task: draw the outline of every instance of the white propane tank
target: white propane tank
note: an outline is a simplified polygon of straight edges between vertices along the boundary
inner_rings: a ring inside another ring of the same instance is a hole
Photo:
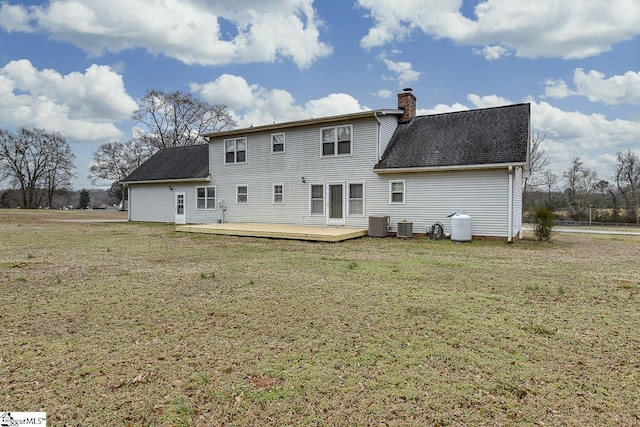
[[[457,242],[468,242],[472,240],[471,220],[470,216],[466,214],[466,211],[462,210],[457,212],[456,212],[451,215],[451,240]]]

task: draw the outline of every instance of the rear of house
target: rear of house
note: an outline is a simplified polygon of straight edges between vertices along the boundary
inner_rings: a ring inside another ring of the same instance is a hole
[[[163,164],[181,163],[184,169],[181,174],[165,174],[164,179],[150,180],[149,170],[162,171],[162,164],[125,180],[130,190],[132,220],[156,220],[181,223],[247,222],[320,226],[342,226],[367,228],[369,216],[390,216],[390,231],[396,231],[398,222],[411,220],[415,232],[422,232],[434,222],[442,222],[446,233],[450,232],[447,216],[453,211],[464,210],[472,216],[472,236],[497,237],[510,240],[520,232],[522,223],[522,182],[528,166],[529,140],[529,104],[416,117],[416,98],[409,90],[398,95],[398,109],[381,110],[240,129],[207,135],[208,145],[197,148],[199,154],[176,151],[166,156]],[[196,158],[203,160],[203,147],[207,147],[207,164],[189,172]]]
[[[372,214],[380,203],[388,204],[388,180],[377,175],[373,169],[397,125],[400,112],[395,110],[386,111],[382,110],[306,122],[300,122],[227,132],[210,136],[210,168],[213,172],[211,183],[220,204],[225,207],[224,220],[232,222],[251,222],[301,225],[367,227],[367,215]],[[224,212],[214,212],[219,220]]]

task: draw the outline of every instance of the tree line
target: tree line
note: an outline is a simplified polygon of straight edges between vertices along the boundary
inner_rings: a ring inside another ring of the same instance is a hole
[[[109,193],[119,195],[120,200],[125,200],[125,190],[119,183],[159,149],[200,144],[206,143],[202,135],[236,127],[236,121],[224,105],[210,104],[182,91],[166,92],[153,89],[147,91],[139,103],[139,108],[131,114],[135,125],[133,138],[126,141],[112,141],[101,144],[94,154],[89,176],[93,184],[112,184]],[[20,128],[16,133],[0,129],[0,183],[6,182],[19,194],[20,208],[53,207],[54,195],[70,191],[76,168],[74,155],[67,141],[60,133],[37,129]],[[5,191],[0,196],[0,206],[10,205],[6,200],[9,193]],[[80,200],[79,204],[87,205],[86,200]]]
[[[545,167],[551,162],[541,145],[545,138],[544,134],[534,133],[531,140],[530,173],[524,184],[525,195],[524,200],[525,210],[533,211],[538,207],[543,206],[559,214],[558,216],[573,220],[584,221],[590,219],[602,221],[640,223],[640,157],[630,149],[616,153],[616,160],[610,180],[603,178],[595,171],[585,166],[583,161],[576,157],[572,161],[568,169],[562,173],[562,177]]]

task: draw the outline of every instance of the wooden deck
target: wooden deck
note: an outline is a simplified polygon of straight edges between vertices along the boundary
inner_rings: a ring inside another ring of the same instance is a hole
[[[330,242],[336,242],[365,236],[369,233],[367,229],[339,227],[301,226],[274,224],[240,223],[225,223],[223,224],[205,224],[181,225],[176,227],[176,231],[185,232],[256,237]]]

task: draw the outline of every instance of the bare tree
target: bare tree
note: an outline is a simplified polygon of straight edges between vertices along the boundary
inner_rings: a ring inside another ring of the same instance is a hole
[[[638,209],[640,209],[640,160],[636,154],[629,149],[627,152],[618,152],[617,154],[614,175],[615,182],[618,189],[622,195],[625,201],[628,217],[631,222],[639,222]]]
[[[66,139],[58,133],[48,132],[42,129],[29,130],[21,127],[16,135],[5,130],[0,130],[0,180],[6,179],[13,185],[18,187],[21,193],[21,203],[23,207],[32,208],[39,206],[42,195],[46,193],[50,207],[54,192],[58,189],[70,185],[75,167],[73,161],[75,157],[71,151]]]
[[[47,194],[47,206],[52,207],[53,203],[53,198],[56,191],[71,188],[74,175],[75,166],[74,162],[75,156],[72,152],[70,147],[59,134],[53,134],[51,141],[52,145],[49,147],[50,153],[50,166],[48,171],[44,177],[44,184]]]
[[[133,113],[133,119],[137,125],[141,127],[136,133],[135,138],[140,140],[155,151],[165,148],[194,145],[205,143],[203,135],[235,127],[236,123],[225,105],[213,105],[195,98],[192,94],[179,91],[168,93],[158,90],[149,90],[140,101],[140,108]]]
[[[551,205],[551,198],[552,190],[555,188],[559,181],[559,176],[550,170],[546,170],[541,173],[540,184],[546,188],[547,192],[548,204]]]
[[[94,161],[89,171],[89,177],[94,185],[102,180],[113,182],[118,182],[124,179],[144,162],[151,154],[149,147],[139,140],[130,140],[123,143],[118,141],[103,143],[94,154]],[[121,200],[125,200],[125,187],[121,185]]]
[[[533,187],[537,187],[544,184],[544,177],[542,176],[544,169],[550,164],[550,159],[542,146],[543,143],[546,138],[546,134],[534,131],[531,137],[529,163],[529,176],[524,179],[524,186],[523,190],[525,193]]]
[[[567,197],[567,201],[572,211],[572,215],[574,219],[580,219],[586,211],[593,198],[598,180],[597,172],[583,167],[583,162],[578,158],[574,158],[570,167],[563,175],[567,182],[565,188],[565,193]]]

